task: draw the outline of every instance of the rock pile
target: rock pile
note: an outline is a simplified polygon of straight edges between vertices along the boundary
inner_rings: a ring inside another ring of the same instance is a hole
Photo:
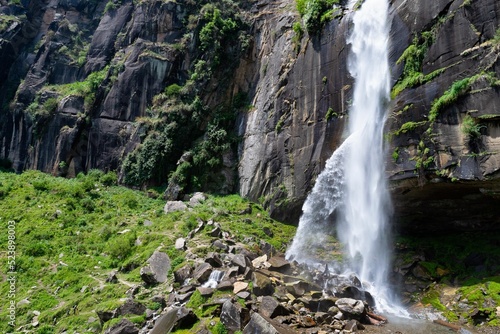
[[[176,241],[176,248],[185,250],[188,263],[173,271],[173,282],[164,282],[164,273],[169,270],[170,261],[165,253],[156,252],[141,271],[145,286],[171,284],[169,293],[155,297],[162,307],[155,313],[148,309],[146,325],[141,329],[130,330],[130,323],[121,322],[108,330],[108,334],[131,333],[165,333],[171,330],[188,329],[197,333],[210,333],[209,329],[221,323],[229,333],[350,333],[365,329],[365,325],[380,325],[386,320],[372,312],[374,301],[370,294],[361,290],[361,283],[356,277],[344,278],[331,272],[328,267],[310,268],[289,261],[269,243],[262,241],[250,250],[243,244],[234,241],[230,233],[213,221],[200,222],[186,237]],[[200,257],[188,247],[191,241],[208,240],[211,244],[211,251]],[[197,239],[201,234],[204,238]]]

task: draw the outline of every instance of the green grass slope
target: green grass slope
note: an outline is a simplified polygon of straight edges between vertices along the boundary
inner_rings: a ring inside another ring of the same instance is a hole
[[[0,294],[5,302],[0,307],[0,332],[5,333],[23,330],[43,334],[66,332],[92,333],[100,332],[110,324],[100,322],[96,312],[112,309],[124,301],[130,288],[135,285],[141,285],[140,268],[156,249],[160,248],[171,257],[173,269],[185,263],[184,253],[175,249],[174,244],[178,237],[183,237],[198,224],[198,219],[218,221],[223,229],[232,233],[236,241],[251,240],[265,240],[280,250],[293,238],[295,227],[272,220],[262,208],[235,195],[225,196],[211,196],[202,204],[190,210],[165,214],[163,210],[164,202],[156,191],[140,192],[116,185],[116,174],[93,171],[72,179],[58,178],[35,171],[27,171],[22,174],[0,173],[0,274]],[[154,293],[168,295],[166,284],[143,292],[137,298],[151,309],[157,309],[159,305],[148,305],[147,299]],[[112,270],[118,270],[119,284],[109,284],[105,280]],[[204,245],[202,241],[195,251],[203,253],[210,251],[210,244]],[[139,324],[144,321],[144,316],[134,316],[129,319]],[[9,325],[11,313],[15,313],[15,327]],[[272,238],[263,232],[265,227],[273,232]],[[11,301],[15,303],[15,312],[8,309]],[[244,210],[252,207],[251,214]]]

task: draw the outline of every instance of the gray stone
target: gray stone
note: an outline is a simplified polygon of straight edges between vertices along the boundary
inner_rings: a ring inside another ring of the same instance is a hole
[[[212,266],[208,263],[202,263],[196,267],[191,278],[195,281],[201,284],[207,281],[211,274],[213,270]]]
[[[260,273],[254,271],[253,276],[254,274],[252,292],[257,296],[259,296],[272,295],[274,291],[274,287],[271,280],[266,276]]]
[[[350,298],[339,298],[335,303],[335,304],[339,309],[341,312],[349,314],[351,316],[361,316],[365,314],[365,307],[363,301]]]
[[[148,265],[142,268],[140,272],[141,277],[146,284],[154,284],[161,283],[165,282],[167,278],[167,274],[170,268],[171,261],[167,254],[163,253],[164,252],[155,251],[151,257],[147,261]]]
[[[191,265],[187,264],[175,271],[174,272],[174,278],[175,282],[183,284],[191,275],[193,268]]]
[[[172,329],[174,326],[177,319],[177,308],[169,308],[166,313],[165,313],[158,318],[155,322],[153,329],[148,333],[150,334],[162,334],[169,333]]]
[[[139,329],[129,320],[124,318],[107,330],[106,329],[105,334],[137,334],[139,333]]]
[[[175,248],[178,250],[184,250],[186,247],[186,239],[182,238],[178,238],[175,243]]]
[[[259,310],[260,314],[261,314],[270,318],[274,318],[278,316],[285,316],[290,314],[290,311],[280,304],[276,299],[271,296],[263,296],[260,305]]]
[[[197,192],[193,194],[193,196],[189,199],[189,203],[191,207],[194,207],[201,204],[202,203],[206,200],[206,195],[200,192]]]
[[[125,315],[130,314],[141,315],[145,313],[146,307],[142,304],[130,298],[129,298],[125,301],[126,302],[117,308],[116,313],[118,315]]]
[[[187,209],[187,205],[184,202],[180,201],[167,201],[167,202],[164,207],[164,212],[165,214],[178,211],[184,211]]]

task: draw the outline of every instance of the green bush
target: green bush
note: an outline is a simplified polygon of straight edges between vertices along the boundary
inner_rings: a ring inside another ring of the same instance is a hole
[[[470,115],[466,115],[463,120],[461,129],[464,134],[470,139],[478,138],[481,134],[481,129],[485,126],[479,125],[475,118],[471,117]]]
[[[307,30],[310,34],[314,34],[320,32],[324,24],[333,18],[333,5],[340,2],[337,0],[296,0],[296,6],[298,11],[302,17],[305,26]]]

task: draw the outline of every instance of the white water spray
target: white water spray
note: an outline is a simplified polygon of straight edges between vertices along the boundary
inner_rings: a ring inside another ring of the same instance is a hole
[[[349,137],[334,153],[327,162],[324,170],[319,176],[311,193],[303,206],[303,212],[294,241],[287,252],[287,257],[302,262],[314,262],[317,248],[327,242],[331,229],[332,222],[336,222],[338,237],[346,247],[346,253],[350,260],[350,269],[356,273],[361,280],[369,283],[365,288],[373,294],[377,302],[377,307],[384,311],[399,313],[388,303],[389,297],[387,283],[390,260],[387,223],[391,206],[384,173],[383,127],[385,122],[386,106],[389,100],[390,82],[388,59],[389,34],[388,19],[388,0],[366,0],[353,17],[353,31],[348,40],[352,50],[348,65],[351,74],[355,80],[352,106],[349,112]]]

